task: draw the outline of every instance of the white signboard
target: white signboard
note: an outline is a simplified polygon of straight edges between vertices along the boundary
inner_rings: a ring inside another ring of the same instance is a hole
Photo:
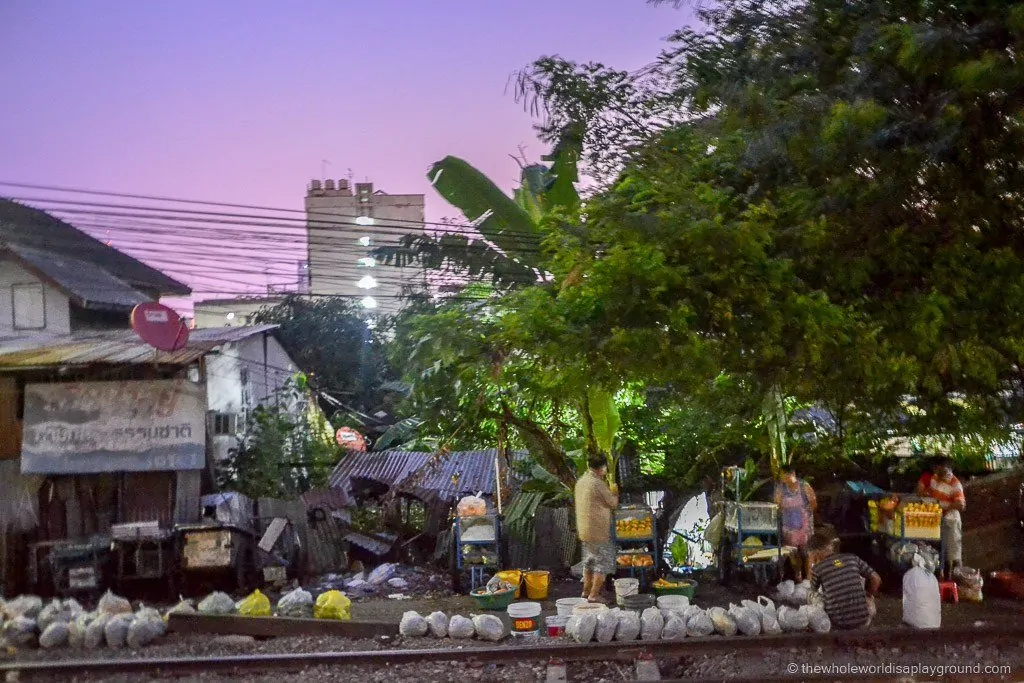
[[[30,384],[26,386],[22,454],[22,472],[34,474],[81,474],[120,471],[170,471],[203,469],[205,462],[205,426],[206,400],[204,387],[184,380]]]

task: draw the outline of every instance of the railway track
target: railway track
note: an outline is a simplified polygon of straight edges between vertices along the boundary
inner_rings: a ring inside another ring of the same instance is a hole
[[[939,642],[952,645],[981,643],[987,646],[999,644],[1024,644],[1024,627],[1024,622],[984,628],[952,628],[926,632],[907,629],[851,632],[783,634],[753,638],[698,638],[681,640],[598,644],[549,643],[521,647],[497,646],[456,649],[441,648],[277,654],[255,654],[220,656],[6,662],[0,666],[0,672],[30,679],[39,677],[64,679],[122,674],[180,675],[200,672],[243,675],[247,672],[260,673],[303,670],[318,667],[382,667],[431,662],[462,663],[472,666],[530,661],[547,662],[557,681],[557,667],[576,662],[625,662],[650,671],[650,660],[732,653],[738,655],[798,648],[802,651],[833,650],[838,654],[846,649],[892,647],[908,650],[930,647]],[[757,676],[758,683],[776,681],[899,681],[930,680],[926,677],[831,674],[799,671],[772,677]],[[963,680],[1003,680],[1024,681],[1023,662],[1019,669],[1006,676],[971,675],[966,677],[947,675],[941,679],[945,682]],[[637,680],[660,680],[638,676]]]

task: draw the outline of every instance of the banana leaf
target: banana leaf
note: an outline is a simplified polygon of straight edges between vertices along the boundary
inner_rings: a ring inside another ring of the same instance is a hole
[[[603,453],[611,454],[615,437],[621,425],[621,419],[614,398],[614,394],[603,389],[597,388],[591,388],[588,392],[588,409],[593,426],[593,433],[596,444]]]
[[[578,181],[578,165],[581,154],[584,130],[582,124],[568,128],[559,140],[551,154],[544,159],[553,162],[550,173],[550,179],[542,195],[542,203],[545,210],[560,209],[569,210],[574,209],[580,204],[580,198],[574,184]]]
[[[536,266],[539,257],[540,233],[537,225],[523,207],[506,194],[481,172],[465,161],[453,156],[448,156],[432,165],[427,176],[437,192],[475,224],[482,235],[507,254],[515,254],[525,265]]]

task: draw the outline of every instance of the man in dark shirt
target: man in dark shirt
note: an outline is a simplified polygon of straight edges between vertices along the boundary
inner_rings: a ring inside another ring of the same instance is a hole
[[[874,597],[879,592],[881,580],[878,574],[862,559],[850,553],[839,553],[835,551],[835,538],[822,534],[815,534],[807,546],[812,564],[810,583],[813,590],[820,588],[823,594],[825,610],[833,627],[839,629],[856,629],[869,625],[874,612]]]

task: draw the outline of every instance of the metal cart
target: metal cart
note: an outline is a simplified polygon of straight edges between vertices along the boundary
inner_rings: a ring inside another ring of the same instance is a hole
[[[103,536],[95,536],[87,540],[58,542],[52,545],[48,557],[49,567],[55,593],[62,596],[78,595],[95,596],[101,592],[109,578],[110,538]]]
[[[127,582],[141,580],[159,580],[168,578],[174,565],[174,536],[172,531],[160,528],[158,522],[145,522],[114,525],[111,529],[112,541],[111,546],[114,553],[116,572],[116,579],[119,589]]]
[[[192,581],[200,581],[205,584],[227,583],[239,590],[249,590],[258,584],[257,543],[253,532],[231,524],[209,524],[181,525],[175,527],[175,549],[174,554],[176,563],[171,582],[172,593],[184,592],[184,587]]]
[[[781,518],[776,504],[761,502],[744,502],[739,499],[744,470],[735,466],[722,471],[722,490],[725,495],[732,491],[734,500],[724,502],[724,528],[716,554],[720,581],[727,585],[732,579],[734,572],[748,570],[752,572],[756,583],[760,585],[769,585],[777,582],[781,574],[782,564],[782,539]],[[745,549],[744,542],[747,538],[756,538],[768,542],[750,549]]]
[[[488,513],[484,515],[469,517],[455,516],[453,554],[453,587],[457,592],[461,589],[463,569],[469,567],[470,591],[474,590],[485,585],[488,579],[487,574],[497,570],[500,562],[500,519],[498,513]],[[463,536],[470,535],[468,540]]]
[[[620,578],[637,578],[642,589],[646,589],[654,580],[658,570],[660,555],[656,518],[650,507],[642,505],[625,505],[614,511],[611,534],[612,541],[616,548],[616,576]],[[623,558],[638,555],[650,555],[652,562],[649,566],[635,566],[631,564],[621,564]]]

